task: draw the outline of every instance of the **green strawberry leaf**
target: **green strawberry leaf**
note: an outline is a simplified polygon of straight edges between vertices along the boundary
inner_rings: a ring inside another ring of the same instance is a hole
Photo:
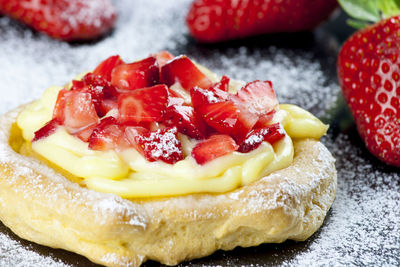
[[[356,20],[372,22],[376,22],[380,20],[381,16],[379,11],[377,2],[382,1],[380,0],[338,0],[339,3],[346,13]]]
[[[385,18],[396,15],[400,14],[400,0],[378,0],[377,3],[377,5],[379,9],[382,13],[383,17]]]

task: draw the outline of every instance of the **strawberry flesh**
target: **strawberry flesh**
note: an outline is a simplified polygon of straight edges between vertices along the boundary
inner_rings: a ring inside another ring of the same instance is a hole
[[[165,112],[165,110],[168,105],[168,87],[165,85],[157,85],[152,87],[140,89],[135,90],[131,92],[122,94],[118,97],[118,107],[120,119],[120,122],[124,123],[131,122],[135,123],[146,122],[152,122],[161,121]]]
[[[159,82],[159,68],[155,57],[149,57],[147,58],[133,63],[127,64],[121,64],[115,67],[112,72],[111,77],[111,84],[121,91],[125,91],[148,87],[155,85]]]
[[[67,127],[70,132],[74,133],[87,126],[98,123],[99,119],[90,93],[85,92],[73,91],[69,91],[64,89],[59,92],[57,101],[55,107],[54,111],[53,116],[59,123]]]
[[[135,141],[142,149],[141,151],[146,159],[151,162],[159,160],[171,164],[173,164],[183,159],[182,145],[178,138],[178,131],[176,127],[161,129],[154,132],[150,132],[135,136]]]
[[[93,72],[94,75],[98,75],[111,82],[111,75],[114,68],[119,65],[124,64],[123,60],[121,59],[119,55],[115,55],[108,58],[99,64]]]
[[[34,133],[34,137],[32,140],[32,142],[34,142],[47,137],[54,133],[60,125],[57,119],[53,119],[48,122],[41,128]]]
[[[112,117],[107,117],[101,120],[101,121],[93,131],[89,139],[89,148],[95,150],[99,150],[103,151],[107,150],[128,148],[130,145],[124,134],[124,129],[122,126],[118,125],[116,119]]]
[[[252,130],[247,136],[245,140],[241,143],[238,149],[239,152],[246,153],[251,151],[259,147],[263,141],[269,142],[271,145],[283,138],[285,136],[285,132],[279,123],[275,123],[275,124],[270,125],[263,128],[257,129]]]
[[[167,108],[164,118],[164,123],[168,126],[176,126],[179,132],[184,134],[192,138],[200,140],[206,138],[206,127],[203,121],[198,117],[193,108],[194,107],[186,106],[174,105]]]
[[[191,154],[198,164],[203,165],[215,159],[233,152],[237,150],[238,146],[234,140],[230,136],[226,135],[213,135],[207,139],[197,144],[193,149]]]
[[[192,88],[196,86],[205,89],[209,88],[212,84],[212,83],[205,74],[203,74],[189,58],[185,56],[180,56],[170,61],[161,68],[161,82],[169,86],[179,82],[182,87],[188,91]]]

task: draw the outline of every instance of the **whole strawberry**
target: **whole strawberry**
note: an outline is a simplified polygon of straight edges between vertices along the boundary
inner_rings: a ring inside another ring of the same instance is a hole
[[[24,23],[36,30],[44,33],[56,39],[60,39],[66,41],[87,40],[97,38],[108,32],[114,25],[116,17],[116,11],[110,0],[0,0],[0,13],[7,15]]]
[[[358,31],[345,42],[339,54],[338,63],[338,76],[344,95],[353,115],[360,135],[371,153],[388,164],[400,167],[400,16],[393,16],[380,21],[376,24]],[[385,8],[380,8],[379,1],[371,1],[365,12],[369,18],[385,14]],[[348,12],[354,11],[354,2],[347,5],[349,1],[339,1]],[[361,19],[359,9],[363,7],[358,5],[357,19]],[[352,21],[353,25],[362,25],[363,23]],[[376,10],[370,8],[374,6]],[[391,8],[391,13],[395,10]]]
[[[246,0],[195,0],[192,5],[187,16],[187,23],[192,36],[196,39],[203,42],[216,42],[275,32],[291,32],[308,30],[312,29],[329,16],[337,5],[337,0],[256,0],[252,1]]]

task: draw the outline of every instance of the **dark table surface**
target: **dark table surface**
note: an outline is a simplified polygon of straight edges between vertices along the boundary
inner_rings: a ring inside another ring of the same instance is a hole
[[[119,12],[119,19],[115,29],[109,36],[92,43],[70,44],[54,41],[4,17],[0,17],[0,72],[1,114],[18,105],[38,98],[47,86],[64,84],[77,74],[94,67],[101,60],[113,54],[119,54],[127,61],[145,57],[149,53],[166,49],[175,54],[186,54],[220,74],[225,74],[235,79],[250,80],[272,80],[280,101],[299,105],[315,114],[331,126],[327,136],[321,139],[337,159],[338,186],[336,199],[320,230],[305,242],[288,241],[281,244],[267,244],[252,248],[238,248],[229,252],[219,251],[208,257],[180,265],[208,266],[213,265],[225,266],[306,265],[355,265],[359,266],[372,265],[400,266],[400,170],[381,163],[368,153],[357,133],[355,126],[344,101],[336,77],[336,57],[341,43],[353,31],[344,24],[345,16],[338,12],[326,23],[317,28],[314,32],[289,34],[275,34],[213,45],[202,45],[189,38],[183,19],[191,0],[162,1],[150,0],[120,0],[115,2]],[[0,266],[96,266],[83,257],[66,251],[47,248],[18,238],[10,230],[0,223]],[[147,262],[147,266],[159,265],[154,262]]]

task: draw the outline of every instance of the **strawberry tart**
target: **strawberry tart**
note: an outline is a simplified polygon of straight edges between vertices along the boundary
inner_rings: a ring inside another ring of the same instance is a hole
[[[332,155],[319,140],[329,128],[307,111],[291,104],[279,104],[271,82],[259,80],[247,83],[217,75],[183,55],[176,57],[164,51],[132,63],[126,63],[118,55],[112,56],[102,62],[91,72],[80,74],[70,83],[62,87],[57,86],[49,87],[38,100],[13,110],[1,117],[0,144],[1,148],[0,171],[0,220],[22,238],[51,247],[66,249],[85,256],[93,262],[109,266],[138,266],[148,259],[171,265],[187,260],[207,256],[219,249],[230,250],[238,246],[247,247],[269,242],[282,242],[288,239],[300,241],[307,239],[320,227],[334,199],[336,190],[336,172]]]

